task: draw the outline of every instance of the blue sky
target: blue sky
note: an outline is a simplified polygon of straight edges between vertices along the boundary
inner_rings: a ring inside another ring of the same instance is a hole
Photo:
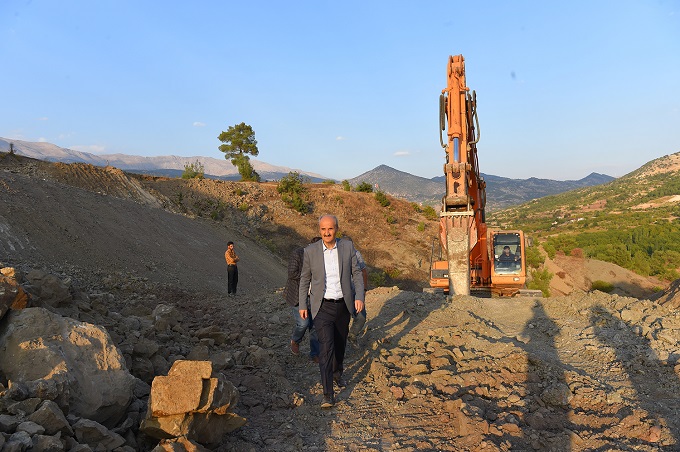
[[[254,127],[260,153],[257,158],[268,163],[302,169],[337,179],[352,178],[381,164],[427,178],[441,175],[444,158],[438,135],[438,96],[445,86],[448,55],[464,54],[468,86],[476,91],[481,133],[478,149],[481,172],[512,178],[580,179],[595,171],[619,177],[658,157],[680,151],[680,0],[516,1],[313,1],[281,2],[252,0],[176,2],[109,0],[1,0],[0,5],[0,137],[46,142],[86,152],[144,155],[208,156],[222,159],[217,136],[231,125],[244,122]]]

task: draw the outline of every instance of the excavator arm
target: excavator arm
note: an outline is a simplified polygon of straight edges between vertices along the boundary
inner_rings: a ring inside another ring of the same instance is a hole
[[[440,214],[440,243],[446,254],[448,265],[449,293],[469,295],[471,279],[487,277],[484,267],[488,267],[488,259],[483,259],[486,252],[486,228],[484,215],[485,203],[485,183],[479,173],[476,144],[478,140],[476,132],[479,128],[476,111],[476,94],[466,86],[464,59],[462,55],[449,56],[447,71],[447,85],[440,97],[440,141],[446,152],[446,162],[444,166],[446,189]],[[446,131],[446,142],[441,134]]]

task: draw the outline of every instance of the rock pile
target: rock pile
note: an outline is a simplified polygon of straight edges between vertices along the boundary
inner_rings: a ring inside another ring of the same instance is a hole
[[[166,377],[158,376],[153,381],[147,415],[141,426],[141,430],[149,436],[161,439],[177,438],[181,437],[214,447],[218,445],[223,436],[244,424],[246,420],[232,412],[239,398],[238,390],[220,374],[213,378],[212,363],[208,361],[189,361],[179,360],[174,363]]]
[[[186,332],[181,325],[182,317],[175,307],[157,302],[153,310],[141,302],[119,301],[112,293],[95,290],[87,294],[72,287],[70,278],[62,278],[40,271],[30,271],[23,275],[5,267],[0,277],[0,306],[4,315],[0,322],[0,449],[9,451],[108,450],[151,450],[161,437],[165,439],[159,447],[169,450],[201,450],[201,444],[218,444],[223,435],[243,425],[245,420],[234,413],[239,391],[218,371],[234,364],[229,353],[209,353],[208,346],[226,343],[225,333],[205,328],[199,337]],[[193,362],[184,359],[193,355],[205,355],[207,360],[213,354],[214,361]]]

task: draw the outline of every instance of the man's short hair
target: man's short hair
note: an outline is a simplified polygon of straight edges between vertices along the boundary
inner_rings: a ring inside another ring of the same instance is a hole
[[[339,225],[337,217],[335,215],[325,214],[319,217],[319,225],[323,218],[328,217],[332,218],[334,220],[336,229],[340,228],[339,227]]]
[[[228,241],[227,246],[227,247],[234,244],[234,242],[232,241]]]
[[[510,250],[510,248],[507,244],[506,247],[505,245],[503,249],[505,250],[506,249]]]

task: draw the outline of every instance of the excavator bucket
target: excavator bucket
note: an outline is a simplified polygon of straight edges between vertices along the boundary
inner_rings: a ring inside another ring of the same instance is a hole
[[[466,217],[450,217],[442,218],[446,223],[446,248],[447,252],[449,283],[449,293],[459,295],[470,295],[470,259],[468,218]]]

